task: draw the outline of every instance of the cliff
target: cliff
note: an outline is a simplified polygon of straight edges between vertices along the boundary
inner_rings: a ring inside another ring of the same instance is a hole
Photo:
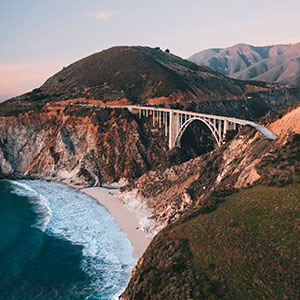
[[[81,185],[98,185],[104,182],[113,182],[123,180],[127,181],[140,176],[145,172],[157,167],[160,161],[164,161],[167,166],[168,162],[167,140],[160,131],[154,129],[146,122],[141,121],[124,109],[97,109],[78,107],[67,105],[59,105],[55,104],[47,105],[39,112],[31,110],[21,114],[0,115],[0,172],[3,176],[32,175],[49,177],[56,180]]]
[[[298,103],[261,120],[264,126],[268,127],[280,138],[274,141],[270,141],[251,128],[245,127],[236,135],[234,139],[221,147],[186,162],[166,169],[154,170],[146,173],[121,190],[125,193],[133,193],[153,209],[155,218],[161,223],[168,224],[176,219],[189,208],[194,208],[205,202],[208,195],[217,190],[245,188],[255,183],[277,185],[282,185],[299,180],[298,172],[300,167],[297,151],[298,144],[297,140],[300,133],[300,108]]]
[[[263,124],[280,137],[274,141],[267,140],[250,128],[245,128],[231,141],[216,150],[180,165],[169,168],[163,171],[154,171],[147,173],[123,189],[123,193],[135,192],[140,199],[153,209],[156,221],[168,225],[155,238],[140,260],[122,299],[259,299],[263,298],[282,299],[297,299],[299,295],[299,219],[300,161],[300,105],[296,104],[262,120]]]

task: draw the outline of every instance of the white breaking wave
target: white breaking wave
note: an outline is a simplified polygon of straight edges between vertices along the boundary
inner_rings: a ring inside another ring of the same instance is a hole
[[[132,247],[125,234],[120,229],[112,217],[105,208],[99,205],[96,201],[84,194],[78,192],[62,184],[37,180],[18,180],[12,182],[14,185],[14,192],[19,195],[29,197],[31,204],[33,204],[34,210],[37,214],[42,216],[38,221],[37,227],[49,235],[68,240],[73,244],[82,246],[82,253],[84,257],[82,264],[82,268],[92,279],[92,284],[87,288],[92,288],[99,293],[99,298],[93,294],[91,299],[103,299],[100,295],[114,295],[110,299],[116,299],[127,285],[132,267],[137,262],[131,257]]]
[[[30,203],[33,207],[34,212],[37,214],[37,223],[34,225],[38,228],[44,232],[50,220],[51,216],[51,211],[49,207],[49,204],[46,198],[42,195],[23,182],[19,181],[11,181],[13,184],[13,188],[12,192],[20,196],[30,197],[29,198]]]

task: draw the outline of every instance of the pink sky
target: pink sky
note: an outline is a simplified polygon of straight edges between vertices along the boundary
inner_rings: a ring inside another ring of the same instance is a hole
[[[87,1],[77,0],[64,0],[56,1],[50,0],[36,1],[20,0],[16,1],[8,0],[0,0],[0,35],[1,39],[0,54],[0,101],[29,91],[43,84],[45,80],[65,66],[86,56],[113,46],[124,45],[138,45],[167,48],[173,53],[182,57],[186,58],[204,49],[229,47],[239,43],[245,43],[257,46],[262,46],[283,43],[295,43],[300,42],[300,20],[299,16],[300,6],[300,0],[262,0],[243,1],[237,0],[217,1],[195,0],[157,0],[147,1],[133,0],[129,1],[119,0],[91,0]]]
[[[30,91],[35,88],[40,87],[44,83],[46,79],[60,70],[66,64],[60,61],[51,61],[53,62],[35,63],[27,63],[5,64],[0,64],[0,102],[14,96],[22,94]]]

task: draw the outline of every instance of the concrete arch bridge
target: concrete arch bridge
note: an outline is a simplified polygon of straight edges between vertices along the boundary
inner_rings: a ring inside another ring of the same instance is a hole
[[[119,108],[128,109],[131,113],[136,114],[141,118],[146,117],[152,117],[153,126],[157,126],[160,128],[164,128],[166,137],[168,135],[169,143],[169,148],[180,147],[181,138],[188,127],[193,121],[198,120],[204,123],[210,130],[215,139],[218,146],[221,146],[226,136],[226,133],[230,130],[238,130],[243,126],[248,125],[253,127],[263,135],[269,139],[274,140],[278,137],[271,132],[271,131],[260,125],[251,121],[229,117],[199,113],[195,112],[178,110],[174,109],[153,107],[149,106],[138,106],[132,105],[124,106],[102,105],[100,107]],[[78,104],[81,106],[88,106],[95,107],[99,105],[83,104]]]
[[[188,111],[184,111],[172,109],[142,106],[125,106],[131,113],[138,114],[139,118],[152,116],[153,126],[157,126],[160,128],[164,127],[165,134],[169,139],[169,148],[180,147],[180,142],[184,132],[193,121],[198,120],[204,123],[210,130],[215,139],[218,146],[221,146],[228,130],[238,130],[243,126],[248,125],[253,127],[263,135],[272,140],[278,138],[273,133],[264,127],[251,121],[228,117],[199,113]]]

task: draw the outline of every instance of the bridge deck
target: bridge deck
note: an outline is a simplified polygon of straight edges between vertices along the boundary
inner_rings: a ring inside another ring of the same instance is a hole
[[[201,119],[205,122],[209,121],[212,122],[212,121],[221,123],[223,120],[225,123],[239,125],[243,126],[248,125],[253,127],[263,135],[269,139],[274,140],[278,137],[273,133],[263,126],[251,121],[230,117],[221,116],[188,111],[184,111],[176,109],[162,108],[150,106],[146,106],[128,105],[124,106],[114,105],[102,105],[82,104],[78,104],[79,106],[96,107],[118,108],[125,109],[125,108],[132,112],[136,111],[139,112],[145,111],[154,112],[161,112],[167,114],[181,116],[185,116],[189,119]],[[221,124],[218,128],[214,128],[216,136],[219,134],[219,139],[218,143],[220,146],[222,138],[221,135]],[[175,142],[174,138],[176,138],[176,134],[173,133],[170,125],[169,123],[170,131],[170,136],[172,135],[173,141],[169,143],[173,148]],[[223,131],[226,133],[227,127],[224,125]],[[178,132],[179,128],[174,130]],[[215,123],[213,127],[217,127]],[[72,102],[71,105],[75,105]],[[166,124],[167,129],[168,124]],[[179,121],[182,122],[182,120]],[[219,131],[219,133],[216,132]]]

